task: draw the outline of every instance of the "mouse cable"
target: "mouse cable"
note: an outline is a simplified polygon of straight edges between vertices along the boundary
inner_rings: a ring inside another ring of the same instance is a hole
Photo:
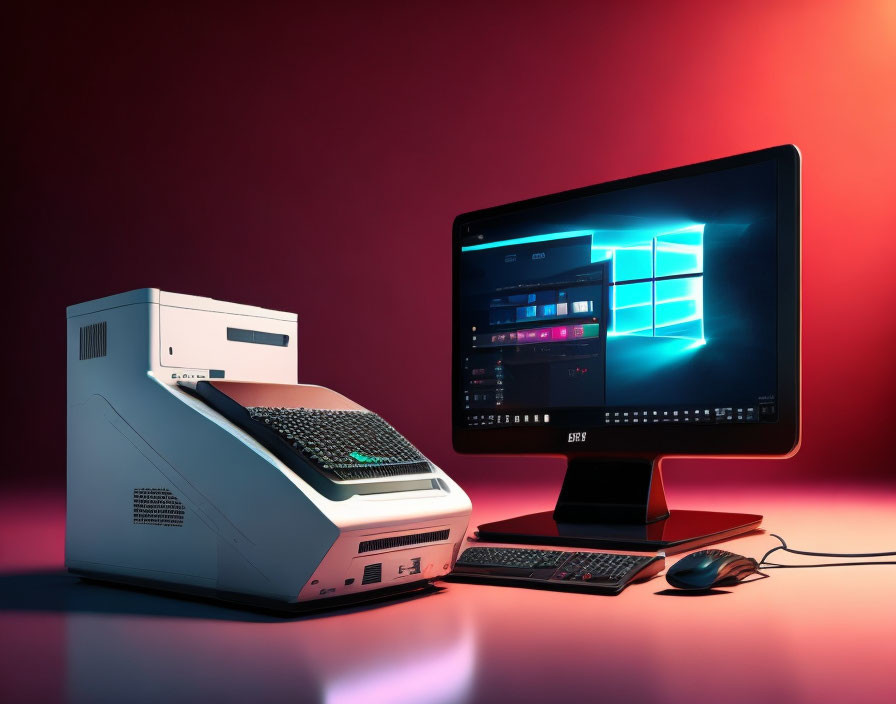
[[[896,565],[896,561],[864,561],[860,562],[842,562],[792,565],[769,562],[761,564],[759,569],[763,570],[780,568],[789,569],[824,567],[862,566],[875,565]]]
[[[896,561],[875,561],[857,562],[827,563],[803,565],[786,565],[778,563],[768,562],[767,558],[776,551],[782,551],[795,554],[819,557],[856,558],[887,557],[896,555],[896,551],[890,552],[862,553],[832,553],[804,551],[790,548],[782,537],[776,534],[769,534],[781,542],[781,545],[768,550],[759,561],[758,565],[761,569],[772,568],[799,568],[845,566],[896,564]]]

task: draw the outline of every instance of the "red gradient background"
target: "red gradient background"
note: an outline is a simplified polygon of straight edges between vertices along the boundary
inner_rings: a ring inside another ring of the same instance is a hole
[[[896,384],[893,263],[896,259],[896,135],[896,2],[361,3],[341,5],[143,6],[22,3],[4,23],[6,185],[3,367],[16,411],[4,424],[4,482],[64,486],[64,306],[147,285],[299,313],[300,380],[329,386],[381,413],[462,484],[516,476],[561,481],[560,460],[460,457],[450,442],[450,225],[459,212],[791,141],[803,152],[803,447],[797,456],[784,462],[679,460],[666,463],[668,482],[866,479],[893,481],[889,461]]]

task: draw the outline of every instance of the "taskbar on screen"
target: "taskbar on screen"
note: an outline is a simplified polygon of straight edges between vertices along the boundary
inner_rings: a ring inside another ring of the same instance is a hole
[[[763,400],[755,403],[708,407],[684,406],[656,408],[639,407],[588,409],[527,409],[468,409],[464,416],[467,427],[538,427],[542,426],[565,427],[579,426],[583,427],[614,426],[622,425],[633,426],[671,424],[708,425],[739,423],[775,422],[777,418],[777,406],[774,400]]]

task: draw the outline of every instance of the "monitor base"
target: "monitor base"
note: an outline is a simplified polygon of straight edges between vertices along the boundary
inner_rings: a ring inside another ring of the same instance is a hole
[[[480,525],[476,534],[480,540],[491,542],[557,546],[577,548],[593,548],[650,552],[662,551],[671,554],[726,540],[759,529],[762,515],[686,510],[670,510],[667,517],[647,523],[574,523],[555,520],[554,512],[546,511]]]
[[[663,484],[660,458],[571,457],[555,509],[482,525],[477,533],[480,540],[494,542],[650,552],[663,551],[669,554],[723,541],[758,528],[762,519],[761,515],[668,509]]]

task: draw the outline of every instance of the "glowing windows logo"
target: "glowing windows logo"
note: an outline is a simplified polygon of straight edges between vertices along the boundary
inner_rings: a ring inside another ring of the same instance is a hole
[[[607,259],[611,261],[610,304],[613,318],[609,332],[611,336],[627,335],[691,339],[705,344],[703,304],[703,243],[704,225],[690,225],[685,227],[655,234],[635,244],[608,247],[599,243],[599,233],[595,233],[592,249],[592,261]]]

